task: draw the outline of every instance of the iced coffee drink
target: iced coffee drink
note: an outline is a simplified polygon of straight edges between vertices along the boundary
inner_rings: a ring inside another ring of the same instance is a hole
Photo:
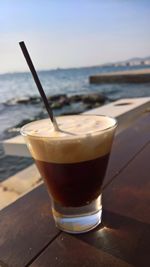
[[[101,220],[101,190],[108,162],[114,134],[116,126],[116,120],[112,118],[104,116],[88,115],[75,115],[71,116],[66,116],[58,117],[57,120],[58,125],[61,131],[55,131],[53,126],[49,119],[46,119],[33,122],[26,125],[22,128],[21,132],[24,136],[31,154],[34,159],[39,170],[47,186],[52,202],[52,209],[55,221],[58,227],[65,231],[74,233],[85,232],[95,227]]]

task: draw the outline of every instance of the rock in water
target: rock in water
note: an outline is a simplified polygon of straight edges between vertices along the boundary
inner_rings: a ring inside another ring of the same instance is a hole
[[[94,94],[90,94],[82,95],[82,99],[83,103],[91,104],[94,103],[100,103],[102,104],[107,100],[106,96],[105,96],[102,94],[92,93]]]
[[[66,94],[55,94],[57,95],[49,96],[48,99],[50,101],[59,101],[62,97],[65,98],[67,97]]]
[[[69,97],[69,101],[72,103],[74,103],[82,101],[82,95],[73,95]]]

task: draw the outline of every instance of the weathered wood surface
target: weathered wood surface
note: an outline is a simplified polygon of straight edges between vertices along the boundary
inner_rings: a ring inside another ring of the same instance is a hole
[[[43,185],[29,193],[17,201],[0,212],[0,266],[20,267],[25,266],[35,257],[35,259],[40,252],[58,235],[59,231],[55,226],[52,216],[50,208],[50,199]]]

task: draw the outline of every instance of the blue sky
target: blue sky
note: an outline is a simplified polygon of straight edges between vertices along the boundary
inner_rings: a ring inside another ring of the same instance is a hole
[[[79,0],[25,0],[6,0],[0,2],[0,56],[1,60],[0,69],[0,73],[12,71],[26,71],[28,69],[21,53],[18,43],[20,40],[24,40],[29,50],[37,69],[47,69],[61,67],[72,67],[98,65],[103,63],[122,60],[138,56],[150,56],[150,1],[146,0],[141,1],[139,0]]]

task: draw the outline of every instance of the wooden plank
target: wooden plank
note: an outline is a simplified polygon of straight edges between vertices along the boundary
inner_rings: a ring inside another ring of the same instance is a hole
[[[13,191],[17,193],[18,193],[18,195],[22,194],[25,192],[26,192],[32,187],[36,186],[41,180],[42,179],[40,174],[35,164],[33,164],[28,167],[12,176],[2,182],[1,183],[1,187],[5,188],[5,190]]]
[[[64,233],[62,233],[53,243],[49,245],[45,251],[29,266],[32,267],[51,267],[49,266],[56,267],[61,267],[59,266],[66,267],[79,267],[77,266],[84,267],[82,266],[91,267],[101,267],[99,266],[108,267],[130,267],[133,265],[128,264],[121,260],[116,258],[113,256],[107,253],[97,249],[81,241],[70,235],[68,235]]]
[[[129,128],[124,131],[115,138],[114,141],[110,158],[106,175],[104,180],[104,184],[103,187],[105,188],[108,183],[110,183],[113,178],[122,170],[143,148],[150,140],[150,113],[145,113]]]
[[[18,172],[14,175],[8,178],[2,182],[0,184],[0,197],[1,195],[0,202],[0,210],[4,208],[15,201],[16,200],[35,187],[41,183],[42,179],[40,174],[35,164],[32,164],[32,165],[28,167],[23,170]]]
[[[83,235],[79,235],[76,237],[96,248],[123,260],[137,267],[145,267],[150,266],[150,248],[149,244],[150,236],[150,225],[146,224],[124,216],[107,211],[103,209],[102,224],[92,231],[87,233]]]
[[[140,240],[139,241],[136,252],[136,255],[140,255],[137,257],[135,257],[135,264],[140,267],[140,266],[142,267],[146,266],[144,267],[150,266],[150,227],[145,227],[145,230]]]
[[[150,142],[135,158],[112,182],[105,190],[103,193],[103,204],[105,208],[111,211],[134,218],[143,222],[150,223],[150,165],[149,161],[150,151]]]
[[[41,251],[46,246],[59,234],[59,230],[55,226],[52,216],[50,208],[50,200],[44,186],[40,186],[40,187],[34,190],[25,196],[23,197],[7,208],[0,212],[0,227],[1,231],[0,240],[0,266],[19,267],[26,266],[32,259],[38,255]]]

